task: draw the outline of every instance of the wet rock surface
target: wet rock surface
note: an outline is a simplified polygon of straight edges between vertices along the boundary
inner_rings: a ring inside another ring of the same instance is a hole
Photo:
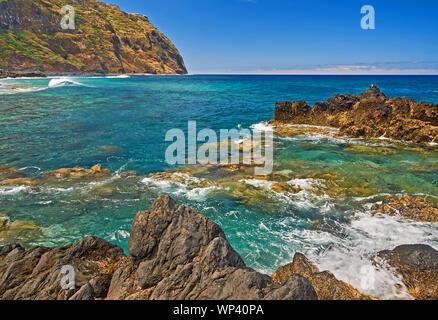
[[[324,271],[320,272],[317,267],[302,254],[300,253],[296,253],[292,263],[281,267],[273,274],[272,278],[277,283],[284,283],[291,275],[298,274],[308,279],[312,284],[316,291],[319,300],[375,300],[375,298],[363,294],[353,287],[343,281],[339,280],[329,271]]]
[[[107,177],[112,175],[109,170],[103,168],[99,165],[95,165],[90,168],[74,167],[76,168],[63,168],[51,171],[46,172],[46,175],[51,176],[58,178],[66,178],[79,179],[89,177]]]
[[[4,213],[0,213],[0,238],[3,243],[7,243],[16,239],[20,239],[27,242],[34,238],[39,236],[41,233],[40,227],[32,221],[20,220],[14,220]]]
[[[418,221],[433,222],[438,222],[438,207],[434,204],[430,202],[425,199],[418,197],[413,197],[406,195],[399,197],[393,197],[389,196],[385,197],[382,203],[374,204],[371,209],[373,215],[378,214],[384,214],[388,215],[393,216],[399,215],[410,219]]]
[[[322,102],[316,102],[312,109],[305,101],[280,101],[276,103],[273,125],[290,124],[303,124],[339,128],[339,135],[354,137],[375,138],[384,137],[392,139],[422,143],[438,142],[438,105],[424,102],[419,103],[405,97],[388,98],[376,85],[371,85],[369,89],[357,95],[345,94],[341,95],[337,94]]]
[[[376,261],[384,261],[399,272],[403,277],[402,281],[405,284],[410,295],[419,300],[434,300],[438,299],[438,251],[428,245],[416,244],[414,245],[402,245],[397,247],[393,250],[385,250],[380,252],[375,256],[383,260],[376,259]]]

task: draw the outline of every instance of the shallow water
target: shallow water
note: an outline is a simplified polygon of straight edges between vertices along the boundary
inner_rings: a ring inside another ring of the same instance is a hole
[[[166,131],[173,128],[186,129],[188,120],[196,120],[198,128],[222,129],[260,127],[273,117],[275,101],[304,99],[309,103],[324,100],[335,93],[359,93],[375,82],[388,96],[405,96],[421,101],[438,103],[438,77],[433,76],[191,76],[133,76],[129,77],[84,77],[45,79],[0,79],[0,165],[16,166],[32,176],[41,176],[44,171],[65,167],[101,165],[116,173],[113,177],[99,180],[48,182],[35,187],[15,186],[0,186],[0,210],[8,213],[14,220],[32,220],[41,228],[37,234],[16,236],[28,245],[41,244],[51,246],[68,244],[89,235],[98,236],[126,248],[131,222],[138,210],[147,209],[157,194],[169,193],[179,202],[193,207],[221,225],[233,247],[239,252],[248,265],[262,272],[271,273],[279,266],[291,261],[295,251],[303,252],[322,269],[328,269],[363,292],[383,297],[407,297],[402,289],[395,289],[399,279],[389,271],[375,271],[368,260],[374,252],[408,243],[426,243],[438,248],[438,224],[413,222],[396,217],[371,216],[369,207],[387,195],[406,194],[422,196],[438,204],[438,150],[436,146],[422,147],[383,140],[370,141],[307,134],[290,138],[276,137],[274,147],[274,175],[266,181],[252,176],[249,170],[229,172],[215,168],[173,168],[164,162],[164,153],[169,144],[164,141]],[[147,174],[171,169],[191,174],[162,179]],[[269,187],[276,183],[295,188],[297,192],[274,192]],[[140,175],[127,177],[117,173],[133,169]],[[375,286],[363,285],[371,278],[375,279]],[[1,244],[12,239],[0,239]]]

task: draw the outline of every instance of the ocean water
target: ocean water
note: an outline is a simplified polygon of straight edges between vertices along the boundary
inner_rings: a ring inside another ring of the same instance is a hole
[[[397,274],[391,269],[375,269],[369,259],[377,251],[408,243],[426,243],[438,249],[438,224],[408,221],[399,217],[371,216],[370,207],[387,195],[416,194],[438,204],[438,150],[436,146],[425,147],[384,140],[371,141],[308,134],[289,138],[274,137],[274,175],[267,180],[252,176],[249,170],[233,172],[211,167],[188,166],[178,167],[166,164],[164,156],[169,143],[164,140],[167,131],[173,128],[187,130],[187,121],[196,120],[198,129],[266,128],[266,122],[272,119],[276,100],[305,100],[310,104],[326,99],[335,93],[359,93],[375,83],[389,96],[405,96],[420,101],[438,103],[438,76],[224,76],[191,75],[187,76],[142,76],[64,77],[41,79],[0,79],[0,165],[18,167],[30,177],[41,178],[47,170],[77,166],[88,167],[98,164],[115,174],[111,178],[76,180],[47,180],[36,186],[0,186],[0,212],[7,212],[13,220],[32,221],[38,226],[37,231],[25,231],[0,237],[0,244],[12,241],[20,241],[27,245],[59,246],[78,241],[89,234],[101,237],[126,249],[132,220],[138,210],[146,210],[159,194],[169,194],[180,203],[192,207],[218,223],[224,230],[232,246],[241,254],[247,265],[265,273],[272,273],[280,266],[290,262],[297,251],[304,253],[322,270],[328,270],[365,293],[381,297],[408,298]],[[295,193],[273,191],[270,187],[278,182],[298,189]],[[138,175],[122,175],[126,170],[135,170]],[[168,175],[148,175],[168,170]]]

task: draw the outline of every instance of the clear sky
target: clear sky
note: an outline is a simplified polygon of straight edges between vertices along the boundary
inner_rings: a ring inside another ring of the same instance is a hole
[[[104,0],[119,5],[123,11],[145,14],[179,49],[190,73],[208,73],[329,74],[438,74],[438,1],[433,0],[267,0]],[[375,30],[362,30],[360,21],[364,15],[360,12],[363,5],[372,5],[375,9]]]

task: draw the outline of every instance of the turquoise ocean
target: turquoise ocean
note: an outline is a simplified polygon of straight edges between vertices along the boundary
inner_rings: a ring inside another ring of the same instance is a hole
[[[402,244],[423,243],[438,248],[438,224],[417,222],[395,217],[370,215],[370,207],[388,195],[416,195],[438,204],[438,146],[422,146],[380,139],[375,141],[309,134],[274,138],[274,175],[268,179],[258,179],[249,172],[233,172],[211,167],[171,166],[165,162],[165,150],[171,144],[165,141],[165,132],[176,127],[187,131],[187,122],[196,120],[198,129],[268,128],[267,121],[273,119],[275,102],[279,100],[305,100],[310,104],[324,100],[336,93],[358,94],[375,82],[387,96],[402,96],[431,103],[438,103],[438,76],[244,76],[210,75],[158,76],[137,76],[63,77],[33,79],[0,79],[0,165],[19,168],[29,177],[40,178],[49,170],[99,164],[115,174],[105,179],[65,180],[34,185],[0,185],[0,212],[5,212],[15,221],[32,221],[38,228],[38,232],[26,233],[0,238],[0,245],[14,240],[27,245],[61,246],[76,242],[88,235],[98,236],[122,247],[126,252],[131,223],[137,211],[147,209],[155,197],[161,194],[169,194],[180,203],[194,208],[220,225],[224,230],[231,244],[250,267],[269,274],[292,260],[295,251],[302,252],[322,270],[330,270],[339,278],[359,288],[362,292],[382,297],[406,297],[399,278],[390,270],[375,270],[369,259],[373,253]],[[276,192],[269,188],[278,181],[297,188],[296,193]],[[127,170],[134,170],[137,175],[123,175]],[[168,175],[153,175],[167,170]],[[372,277],[374,285],[367,285]]]

